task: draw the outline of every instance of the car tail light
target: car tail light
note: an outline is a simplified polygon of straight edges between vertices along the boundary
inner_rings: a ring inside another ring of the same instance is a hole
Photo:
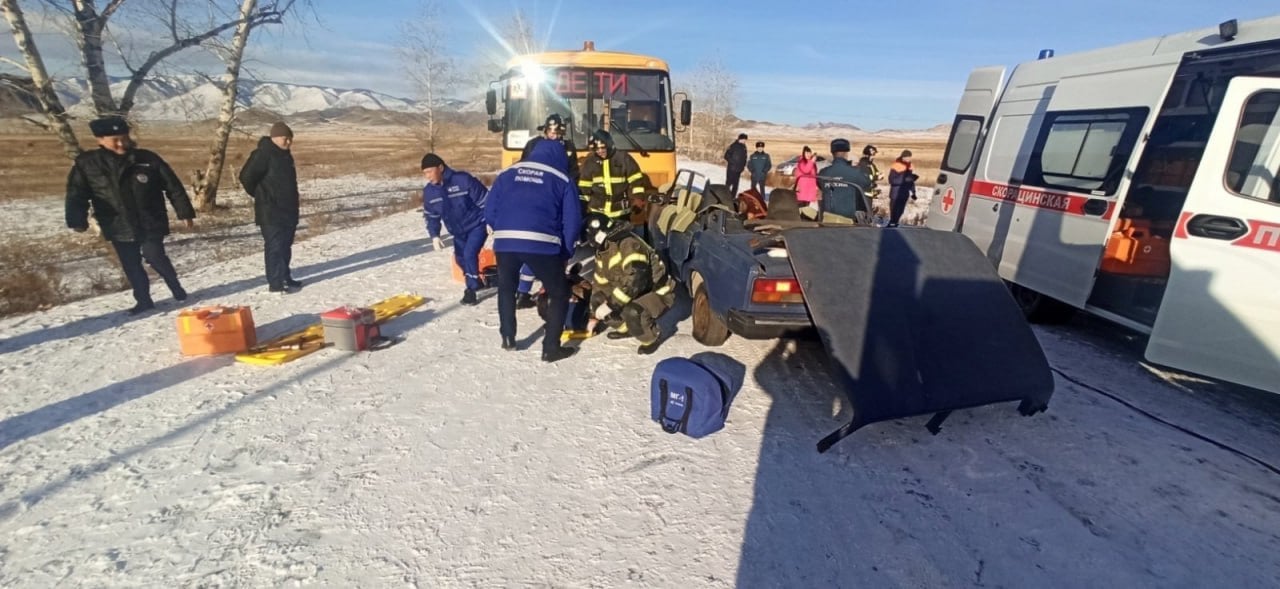
[[[803,303],[804,299],[797,280],[793,278],[782,279],[766,278],[757,278],[753,284],[751,299],[753,303],[779,304],[792,303]]]

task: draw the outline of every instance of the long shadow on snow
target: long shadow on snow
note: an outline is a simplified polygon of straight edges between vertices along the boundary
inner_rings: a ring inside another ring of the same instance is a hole
[[[888,247],[902,238],[895,230],[854,229],[858,231],[882,231],[877,251],[863,252],[848,262],[850,271],[830,276],[834,283],[814,288],[811,294],[831,295],[828,286],[846,293],[849,301],[865,301],[855,317],[853,307],[837,318],[811,308],[823,343],[802,339],[780,341],[755,370],[756,381],[772,399],[764,431],[751,511],[748,517],[736,587],[930,586],[930,565],[910,566],[898,561],[898,550],[904,560],[929,556],[920,550],[935,543],[932,539],[919,540],[893,523],[897,517],[885,512],[901,504],[884,505],[884,497],[912,493],[909,465],[900,467],[906,475],[868,469],[851,479],[847,452],[860,445],[863,452],[880,455],[882,449],[865,429],[822,455],[813,446],[824,435],[834,406],[860,420],[887,407],[915,402],[894,397],[919,394],[907,380],[934,375],[927,349],[955,334],[931,320],[931,315],[893,298],[891,285],[914,284],[921,262],[914,251]],[[951,292],[958,297],[970,296],[964,280],[937,280],[932,277],[915,288]],[[919,426],[922,418],[893,419],[893,437],[913,437],[902,429],[908,424]],[[913,507],[912,518],[936,517],[928,508]],[[852,396],[849,391],[856,381],[861,391],[880,391],[874,395]],[[853,329],[866,334],[865,339],[850,336]],[[955,557],[950,554],[938,556],[939,564]],[[889,251],[911,251],[904,255],[886,255]],[[972,374],[956,374],[961,383]],[[847,366],[832,355],[841,354]],[[868,406],[855,408],[859,399]],[[934,300],[925,293],[920,300]],[[1008,419],[1020,418],[1012,411]]]
[[[415,239],[359,252],[342,257],[293,269],[295,276],[310,285],[369,269],[432,251],[428,239]],[[125,314],[122,309],[79,319],[65,324],[33,331],[0,341],[0,354],[12,353],[50,342],[77,337],[117,327],[152,315],[132,317]],[[194,291],[183,305],[192,306],[208,300],[224,298],[257,287],[265,287],[265,275],[259,274],[252,277]],[[160,301],[161,306],[173,304]],[[446,238],[446,246],[451,242],[451,238]]]
[[[30,507],[59,492],[73,483],[103,473],[115,465],[126,462],[154,448],[164,447],[204,426],[230,415],[249,405],[274,395],[289,385],[302,382],[309,378],[338,367],[344,363],[355,358],[357,354],[339,352],[335,350],[323,350],[298,362],[315,361],[316,356],[330,356],[311,367],[295,375],[284,376],[269,386],[239,399],[221,408],[194,419],[165,434],[121,450],[109,449],[110,457],[91,464],[82,469],[78,468],[63,476],[21,494],[21,500],[0,504],[0,521],[8,519],[22,506]],[[389,333],[398,334],[416,329],[458,307],[457,303],[438,311],[430,309],[415,311],[395,319],[387,324]],[[139,381],[156,378],[157,373],[165,373],[169,368],[133,379]],[[168,386],[208,373],[211,369],[183,380],[171,380]],[[223,358],[219,367],[230,363],[230,358]],[[45,427],[42,432],[53,428]]]
[[[233,364],[234,357],[226,355],[193,358],[165,368],[128,379],[0,421],[0,450],[21,441],[72,423],[78,420],[209,374]],[[319,317],[314,314],[302,314],[266,324],[258,328],[263,340],[319,322]]]
[[[826,370],[804,369],[805,358],[827,358],[820,348],[791,356],[783,342],[756,368],[756,381],[771,397],[736,583],[738,587],[815,586],[936,586],[948,581],[1022,578],[1033,585],[1053,578],[1070,585],[1116,584],[1202,584],[1212,576],[1239,570],[1234,584],[1252,584],[1274,573],[1232,563],[1258,557],[1253,548],[1280,539],[1268,525],[1280,499],[1251,490],[1268,477],[1250,464],[1170,428],[1135,420],[1116,421],[1108,431],[1097,432],[1088,420],[1116,408],[1111,402],[1059,380],[1060,402],[1051,403],[1048,414],[1031,418],[1018,417],[1011,403],[957,413],[943,433],[946,443],[926,442],[922,417],[898,419],[865,429],[821,455],[812,446],[829,428],[831,402],[847,407],[846,375],[828,360]],[[925,367],[942,359],[937,352],[897,357],[902,333],[915,331],[924,343],[948,334],[910,314],[882,313],[896,301],[871,299],[865,319],[866,349],[886,351],[874,357],[888,366],[860,365],[863,387],[879,385],[901,391],[892,380],[874,380],[903,374],[891,369],[894,362]],[[1130,467],[1096,468],[1094,458],[1129,454],[1187,453],[1161,470],[1140,469],[1137,456]],[[904,265],[919,264],[919,260],[869,258],[866,286],[896,279]],[[1258,497],[1233,515],[1224,507],[1212,514],[1195,508],[1241,486]],[[1204,543],[1226,522],[1237,523],[1248,538],[1228,547]],[[929,278],[919,288],[966,298],[965,280]],[[1157,407],[1169,388],[1142,386],[1119,393]],[[968,344],[962,336],[942,353],[961,358],[981,353],[985,346]],[[947,377],[958,388],[983,377],[953,363]],[[996,505],[1026,510],[995,527],[987,510]],[[1204,315],[1214,320],[1239,322],[1223,307],[1208,305]],[[1209,277],[1196,275],[1188,288],[1208,292]],[[1096,368],[1080,364],[1073,372],[1090,381]],[[1244,441],[1265,452],[1262,434]],[[991,472],[974,479],[967,462]],[[1240,420],[1223,419],[1212,428],[1221,430]],[[1069,547],[1066,551],[1040,551],[1042,545]],[[1117,374],[1103,378],[1133,380],[1131,375]],[[1000,338],[999,332],[983,331],[981,337]],[[918,352],[938,347],[926,344]]]
[[[849,468],[828,454],[817,454],[813,443],[834,427],[831,409],[838,403],[846,415],[842,392],[834,381],[821,344],[814,339],[779,340],[772,351],[753,370],[755,382],[771,399],[763,433],[751,510],[747,520],[735,587],[811,587],[894,586],[887,577],[877,578],[872,568],[875,558],[856,549],[857,537],[869,535],[856,530],[846,516],[851,510],[874,509],[862,503],[860,490],[849,486],[847,476],[835,475],[832,470]]]
[[[755,370],[755,381],[772,398],[763,433],[751,511],[748,516],[735,587],[840,587],[937,586],[941,578],[956,580],[973,573],[956,574],[961,566],[976,565],[981,585],[981,566],[964,547],[948,548],[954,539],[947,534],[920,538],[920,530],[948,525],[914,523],[936,517],[946,520],[914,473],[924,418],[907,418],[878,423],[839,443],[827,454],[819,454],[813,445],[833,428],[833,416],[841,422],[860,416],[848,391],[854,373],[861,377],[861,386],[892,391],[911,390],[892,378],[910,372],[901,368],[916,359],[927,365],[928,359],[913,356],[903,344],[902,335],[940,327],[921,325],[922,315],[892,312],[905,303],[887,298],[875,286],[914,276],[920,260],[908,256],[888,261],[878,252],[861,252],[844,288],[857,301],[856,289],[872,289],[862,317],[843,317],[833,325],[819,324],[822,343],[811,338],[782,339]],[[826,349],[851,345],[846,333],[835,329],[864,329],[874,362],[845,348],[853,364],[842,368]],[[951,281],[944,285],[926,283],[919,288],[952,288],[963,293],[964,283]],[[1022,419],[1008,407],[1001,407],[1003,420]],[[893,230],[866,230],[887,232],[883,239],[894,240]]]

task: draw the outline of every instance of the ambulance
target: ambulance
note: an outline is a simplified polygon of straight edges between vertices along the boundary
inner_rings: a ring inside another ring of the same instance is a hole
[[[1060,57],[1043,50],[1038,59],[1013,67],[982,67],[970,73],[955,117],[927,221],[930,229],[963,232],[988,256],[1031,321],[1061,321],[1080,309],[1148,335],[1145,356],[1152,363],[1280,394],[1280,15],[1251,21],[1228,21],[1214,27]]]

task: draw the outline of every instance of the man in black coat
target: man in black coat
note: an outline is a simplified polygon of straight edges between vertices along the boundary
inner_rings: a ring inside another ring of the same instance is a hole
[[[112,243],[124,272],[132,287],[136,305],[128,311],[132,316],[154,308],[147,272],[141,263],[145,260],[167,284],[175,300],[184,301],[187,295],[164,248],[163,240],[169,233],[169,220],[165,205],[166,196],[178,216],[191,229],[195,213],[184,186],[168,164],[154,152],[136,148],[129,136],[129,126],[123,118],[112,116],[91,121],[90,126],[100,148],[80,154],[69,172],[65,205],[65,219],[68,227],[78,232],[87,231],[90,209],[104,237]]]
[[[260,137],[257,149],[252,152],[240,171],[239,180],[245,191],[254,198],[255,220],[264,238],[264,256],[266,276],[270,292],[285,293],[302,286],[301,282],[293,279],[290,268],[292,247],[299,221],[299,195],[295,165],[291,150],[294,132],[285,124],[277,121],[270,129],[269,136]]]
[[[731,194],[736,198],[739,192],[739,184],[740,178],[745,169],[748,158],[746,144],[748,137],[746,133],[738,135],[737,140],[729,146],[724,155],[724,159],[727,163],[727,175],[725,184],[729,189]]]

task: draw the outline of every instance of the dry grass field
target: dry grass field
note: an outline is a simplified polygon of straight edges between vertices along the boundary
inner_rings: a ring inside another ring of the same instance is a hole
[[[110,246],[95,236],[61,231],[62,202],[69,163],[55,137],[22,127],[0,126],[0,212],[14,221],[0,238],[0,315],[28,312],[91,295],[125,288]],[[337,124],[296,125],[293,149],[301,183],[359,177],[402,180],[407,188],[421,183],[419,161],[428,146],[416,129],[389,126],[372,127]],[[305,214],[298,238],[304,239],[419,206],[413,191],[368,199],[358,188],[339,191],[325,207]],[[213,132],[212,124],[144,125],[133,134],[141,147],[158,152],[189,186],[197,170],[203,170]],[[452,166],[473,172],[487,182],[499,166],[499,139],[481,127],[447,123],[442,126],[436,151]],[[946,139],[890,136],[849,136],[858,152],[866,142],[879,146],[878,163],[884,172],[901,149],[911,149],[924,186],[930,186],[935,178]],[[200,215],[194,239],[210,239],[220,233],[252,233],[252,209],[242,196],[236,202]],[[235,175],[259,139],[257,134],[236,133],[229,144],[221,203],[240,190]],[[816,134],[813,138],[751,136],[765,141],[776,165],[799,153],[806,143],[825,156],[831,138]],[[243,238],[206,255],[220,257],[250,254],[261,242]],[[96,147],[86,129],[76,128],[87,150]],[[773,176],[770,185],[791,186],[791,178]],[[29,221],[40,225],[40,231],[16,231]],[[82,287],[69,290],[67,282],[79,277]],[[175,227],[175,240],[186,231]]]
[[[57,140],[48,134],[12,130],[0,134],[0,212],[14,221],[0,238],[0,315],[28,312],[92,295],[119,290],[125,286],[110,246],[97,236],[60,231],[66,178],[70,165]],[[357,128],[329,125],[321,127],[295,126],[294,153],[301,183],[358,176],[403,180],[405,187],[421,184],[420,160],[428,144],[412,130],[391,127]],[[356,189],[343,191],[322,209],[305,215],[297,237],[301,240],[421,206],[414,192],[390,194],[370,198]],[[189,187],[196,171],[203,169],[213,133],[211,124],[174,126],[143,126],[133,135],[140,146],[160,153]],[[496,137],[483,130],[444,125],[436,150],[452,165],[474,171],[484,179],[500,165]],[[252,209],[242,196],[234,204],[198,215],[197,235],[222,241],[221,233],[252,233]],[[234,134],[228,150],[221,203],[239,191],[236,173],[258,141],[258,135]],[[208,252],[207,258],[242,255],[261,245],[252,238],[219,244],[219,250]],[[96,147],[86,129],[77,129],[85,149]],[[27,222],[40,225],[40,231],[24,232],[14,230]],[[69,288],[68,281],[80,277],[81,288]],[[175,225],[174,241],[187,231]]]
[[[295,127],[294,153],[300,181],[360,174],[382,177],[419,177],[419,161],[427,148],[426,142],[412,131],[389,127],[360,129],[325,127],[319,128]],[[70,163],[52,134],[30,132],[0,133],[0,200],[32,198],[63,194]],[[151,126],[138,129],[134,136],[139,146],[159,153],[175,170],[185,182],[190,183],[196,170],[204,170],[213,133],[213,125]],[[498,167],[497,138],[483,130],[448,125],[443,128],[437,150],[453,165],[479,171],[492,171]],[[235,174],[256,145],[259,135],[234,134],[228,149],[224,186],[236,187]],[[76,129],[84,149],[96,147],[86,129]]]

